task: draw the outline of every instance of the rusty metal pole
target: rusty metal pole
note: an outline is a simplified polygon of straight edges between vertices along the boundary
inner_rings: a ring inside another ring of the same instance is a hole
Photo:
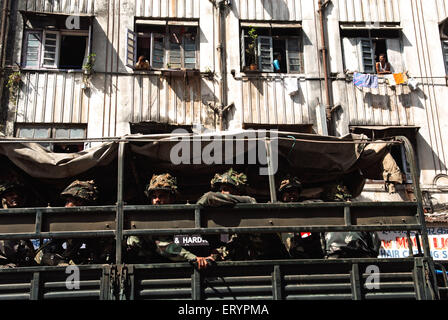
[[[329,135],[332,135],[333,132],[332,127],[332,118],[331,111],[332,107],[331,106],[329,82],[328,70],[327,59],[327,51],[324,28],[323,16],[325,7],[329,2],[328,0],[324,3],[322,3],[322,0],[318,0],[320,27],[322,46],[321,50],[322,52],[323,67],[324,71],[325,87],[326,109],[327,125]]]

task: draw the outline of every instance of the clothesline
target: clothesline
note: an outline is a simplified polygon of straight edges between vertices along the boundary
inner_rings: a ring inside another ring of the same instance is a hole
[[[354,85],[358,88],[365,88],[378,89],[379,85],[378,80],[380,76],[385,79],[387,84],[391,86],[406,84],[413,90],[417,89],[418,83],[416,79],[412,77],[410,79],[407,75],[407,71],[406,73],[396,73],[383,75],[379,75],[363,73],[355,72],[353,75],[353,81]]]

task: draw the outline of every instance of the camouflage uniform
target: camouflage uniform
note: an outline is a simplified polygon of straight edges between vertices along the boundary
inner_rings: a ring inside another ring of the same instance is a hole
[[[287,233],[282,236],[285,240],[285,246],[289,254],[292,258],[299,259],[318,259],[323,258],[324,254],[322,248],[321,237],[319,233],[299,232],[301,233]],[[302,186],[300,182],[297,177],[286,176],[281,182],[278,192],[279,199],[282,199],[282,196],[285,191],[296,190],[299,194],[302,190]]]
[[[275,233],[246,233],[244,234],[232,234],[227,242],[223,243],[213,250],[212,256],[217,260],[251,260],[274,259],[281,259],[289,257],[279,235]],[[206,207],[213,207],[232,206],[238,203],[256,203],[255,199],[249,196],[225,194],[218,192],[208,192],[198,200],[197,204]],[[228,184],[237,189],[240,194],[244,194],[247,183],[247,176],[243,173],[239,173],[231,169],[222,174],[216,174],[211,181],[211,186],[212,190],[219,190],[220,184]]]
[[[34,247],[31,241],[27,239],[28,240],[0,240],[0,268],[3,267],[30,266],[34,265],[34,260],[33,260],[35,252]],[[27,191],[24,185],[18,182],[12,182],[9,181],[0,183],[0,196],[2,200],[2,209],[9,209],[3,195],[8,192],[14,192],[20,195],[24,195]],[[23,202],[16,207],[24,207]]]
[[[374,258],[378,257],[381,244],[377,232],[356,232],[353,231],[349,232],[329,232],[325,233],[325,245],[326,257],[330,259],[337,258]],[[327,187],[324,196],[327,201],[349,201],[352,197],[347,187],[341,183]]]
[[[52,239],[39,249],[35,259],[37,263],[45,265],[85,264],[112,263],[115,255],[115,240],[112,238],[89,238],[87,239]],[[93,205],[97,203],[99,192],[94,180],[86,181],[82,181],[76,180],[60,193],[62,198],[71,197],[82,200],[84,205]]]
[[[129,236],[126,240],[126,254],[125,261],[128,263],[165,262],[170,261],[195,261],[197,256],[174,242],[172,236],[156,236],[148,235],[146,236]],[[167,191],[175,195],[177,191],[177,183],[176,178],[167,173],[165,174],[157,175],[153,175],[145,191],[145,195],[149,198],[151,198],[152,193],[157,190]]]

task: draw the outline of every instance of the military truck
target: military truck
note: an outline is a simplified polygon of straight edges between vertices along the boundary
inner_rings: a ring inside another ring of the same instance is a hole
[[[394,137],[380,141],[372,141],[363,136],[353,134],[340,138],[306,134],[244,130],[217,134],[197,134],[137,135],[106,139],[28,141],[4,137],[0,144],[3,177],[13,173],[25,181],[32,191],[35,204],[24,209],[0,209],[0,239],[21,239],[114,238],[116,244],[114,261],[109,264],[89,264],[74,266],[33,266],[0,269],[0,300],[92,299],[109,300],[172,299],[203,300],[243,300],[272,299],[276,300],[381,299],[403,299],[434,300],[446,298],[447,286],[446,272],[438,274],[430,252],[417,170],[412,145],[406,137]],[[328,232],[329,231],[406,231],[409,245],[409,258],[296,259],[236,261],[217,262],[204,270],[199,270],[191,263],[171,263],[128,264],[123,258],[123,240],[130,235],[216,235],[238,233]],[[283,173],[299,176],[304,186],[304,197],[318,197],[324,186],[342,180],[355,197],[361,194],[366,179],[381,179],[385,156],[392,146],[404,146],[412,178],[413,199],[399,202],[371,201],[317,202],[280,203],[277,198],[276,189]],[[248,174],[249,194],[257,199],[257,204],[238,204],[232,207],[204,208],[195,204],[198,197],[210,189],[209,182],[214,173],[226,170],[230,166]],[[147,205],[142,192],[152,173],[170,172],[178,178],[180,195],[177,204],[156,206]],[[64,208],[57,195],[74,178],[95,180],[101,188],[100,205]],[[91,148],[75,153],[54,153],[37,144],[52,144],[89,143]],[[415,248],[410,237],[412,231],[416,234]]]

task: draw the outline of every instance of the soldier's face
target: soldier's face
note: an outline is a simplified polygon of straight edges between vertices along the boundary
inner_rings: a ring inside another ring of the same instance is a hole
[[[173,202],[173,198],[171,193],[167,191],[161,190],[154,190],[156,191],[152,192],[151,201],[152,205],[157,205],[172,204]]]
[[[15,208],[19,207],[23,205],[23,197],[22,197],[17,193],[14,191],[8,191],[10,192],[6,192],[3,196],[4,201],[8,208]]]
[[[220,188],[220,192],[223,194],[238,195],[239,195],[239,193],[237,189],[231,185],[227,184],[221,184]]]
[[[283,192],[282,197],[282,201],[285,202],[298,202],[299,198],[299,194],[297,190],[287,190]]]
[[[81,199],[72,197],[68,197],[66,200],[65,207],[72,207],[81,206],[85,205],[85,202]]]

